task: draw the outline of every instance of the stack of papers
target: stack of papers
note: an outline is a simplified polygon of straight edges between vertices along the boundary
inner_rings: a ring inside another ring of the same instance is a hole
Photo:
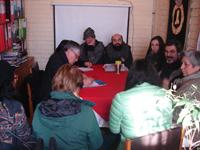
[[[85,67],[79,67],[80,70],[84,72],[93,71],[94,69],[93,68]]]
[[[116,67],[115,64],[105,64],[103,67],[106,72],[115,72],[116,71]],[[128,71],[128,68],[123,64],[122,63],[120,71]]]

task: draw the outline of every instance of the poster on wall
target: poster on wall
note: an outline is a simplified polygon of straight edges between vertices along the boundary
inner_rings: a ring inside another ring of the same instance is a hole
[[[186,30],[187,17],[188,7],[188,1],[190,0],[170,0],[169,14],[168,25],[167,41],[169,41],[173,39],[179,42],[180,44],[180,48],[183,49],[184,47],[185,38]]]

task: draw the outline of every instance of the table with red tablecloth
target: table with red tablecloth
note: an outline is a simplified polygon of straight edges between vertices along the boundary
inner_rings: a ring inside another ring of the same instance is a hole
[[[126,78],[128,73],[126,72],[128,71],[122,72],[120,72],[120,74],[115,73],[117,72],[105,72],[101,64],[93,67],[94,70],[92,71],[85,72],[86,75],[95,79],[96,80],[100,80],[106,82],[106,84],[105,86],[95,87],[85,88],[81,89],[80,94],[80,96],[84,99],[89,100],[95,103],[97,104],[92,108],[106,121],[108,121],[109,117],[110,108],[114,97],[117,93],[122,91],[124,90]]]

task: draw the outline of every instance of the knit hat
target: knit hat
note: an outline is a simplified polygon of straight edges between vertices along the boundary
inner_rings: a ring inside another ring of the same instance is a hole
[[[0,73],[1,71],[0,80],[0,86],[2,86],[2,84],[6,84],[4,83],[8,84],[13,81],[14,75],[14,68],[10,66],[11,65],[7,62],[3,60],[0,60]]]
[[[88,27],[84,32],[83,39],[84,40],[89,37],[91,37],[95,38],[95,32],[92,28]]]

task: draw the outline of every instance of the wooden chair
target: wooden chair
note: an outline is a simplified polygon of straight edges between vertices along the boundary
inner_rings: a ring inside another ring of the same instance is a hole
[[[30,125],[32,123],[34,108],[33,109],[32,95],[32,91],[30,83],[27,83],[27,90],[28,96],[28,100],[29,114],[29,119],[28,117],[29,120]]]
[[[36,106],[39,102],[40,101],[39,94],[40,91],[39,91],[41,84],[44,72],[43,70],[39,70],[39,66],[38,68],[37,66],[32,69],[30,74],[26,77],[26,82],[28,98],[29,117],[29,122],[32,123],[32,121],[34,110]]]
[[[30,80],[32,73],[33,75],[33,70],[34,66],[31,66],[33,67],[29,69],[30,74],[29,75],[28,74],[26,78],[27,86],[26,84],[27,87],[28,101],[29,114],[29,118],[28,119],[30,124],[32,124],[33,115],[34,111],[32,97],[32,90]],[[37,67],[38,67],[38,63],[33,64]]]
[[[123,150],[181,150],[184,132],[185,131],[181,128],[183,127],[175,127],[175,128],[162,131],[136,138],[132,139],[126,139],[124,146],[125,149]]]

